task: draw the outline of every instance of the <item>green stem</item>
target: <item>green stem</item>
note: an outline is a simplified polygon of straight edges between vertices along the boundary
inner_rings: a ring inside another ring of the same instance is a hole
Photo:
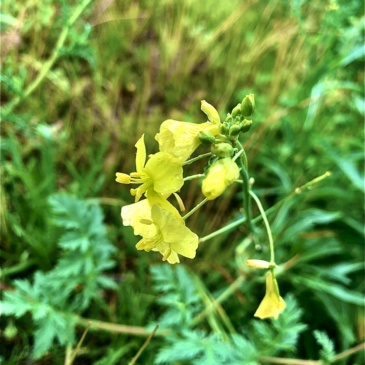
[[[191,159],[184,162],[183,166],[190,164],[196,161],[206,157],[211,156],[211,152],[203,154]]]
[[[81,346],[90,328],[91,324],[91,322],[89,322],[83,333],[83,334],[76,347],[73,351],[69,352],[68,350],[67,353],[65,363],[65,365],[72,365],[75,359],[81,348]],[[69,350],[70,348],[68,347],[67,349]]]
[[[285,202],[294,196],[301,193],[304,189],[309,188],[318,183],[324,179],[330,176],[331,174],[330,172],[326,172],[326,173],[314,179],[295,189],[295,190],[280,201],[265,211],[267,215],[271,213],[277,209]],[[218,230],[211,233],[203,237],[201,237],[199,241],[200,243],[205,242],[217,236],[230,231],[246,222],[247,218],[243,217],[223,227]],[[261,215],[258,216],[251,221],[256,224],[258,222],[262,219]]]
[[[185,219],[184,220],[191,216],[194,213],[204,205],[208,200],[206,197],[203,201],[202,201],[189,212],[181,218]]]
[[[159,326],[160,325],[156,325],[156,326],[152,332],[148,337],[142,346],[137,353],[129,363],[129,365],[134,365],[140,356],[148,345],[151,340],[155,334]]]
[[[241,156],[242,157],[238,159],[238,165],[239,165],[241,169],[241,173],[243,180],[244,209],[247,218],[247,222],[250,230],[254,234],[256,230],[252,220],[250,190],[250,185],[248,172],[247,168],[248,164],[247,161],[247,157],[243,148],[240,142],[236,141],[236,145],[238,146],[240,151],[242,150]]]
[[[202,174],[195,174],[197,175],[192,175],[184,178],[183,180],[185,181],[183,182],[191,180],[198,178],[204,177],[206,175]]]
[[[18,264],[9,268],[6,268],[2,269],[0,273],[0,277],[4,277],[18,273],[23,271],[36,264],[36,261],[34,260],[28,260],[30,261],[25,261]]]
[[[53,51],[50,57],[43,65],[38,75],[32,83],[27,87],[22,95],[18,96],[11,102],[5,107],[5,114],[9,113],[24,99],[31,95],[35,89],[39,86],[50,70],[59,56],[59,52],[63,46],[65,42],[68,35],[69,31],[78,18],[83,12],[86,8],[93,0],[85,0],[76,7],[74,12],[69,19],[62,29]]]
[[[255,201],[258,207],[263,220],[265,225],[269,241],[270,253],[270,264],[275,264],[274,253],[274,243],[271,230],[270,225],[262,205],[259,199],[255,193],[251,190],[250,189],[250,194]]]

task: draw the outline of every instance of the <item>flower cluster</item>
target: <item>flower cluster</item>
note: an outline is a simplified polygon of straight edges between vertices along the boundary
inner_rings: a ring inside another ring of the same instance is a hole
[[[161,124],[160,129],[155,138],[159,146],[159,152],[147,156],[143,134],[136,144],[136,171],[129,174],[116,172],[116,179],[117,183],[138,185],[130,190],[131,195],[135,197],[135,202],[122,208],[121,214],[124,226],[132,226],[135,235],[142,236],[135,248],[148,252],[155,251],[160,253],[163,261],[173,264],[181,262],[179,256],[193,259],[196,255],[199,241],[199,237],[185,225],[185,218],[197,210],[201,205],[199,205],[183,217],[169,200],[169,196],[176,196],[182,211],[183,203],[177,194],[187,180],[201,175],[190,177],[184,179],[183,172],[183,166],[201,158],[209,156],[203,176],[202,187],[202,193],[206,198],[201,204],[209,200],[213,200],[222,195],[227,188],[242,176],[246,201],[250,194],[246,159],[243,148],[238,140],[239,135],[248,131],[253,123],[248,118],[253,113],[254,105],[254,97],[250,93],[227,116],[223,122],[214,107],[205,101],[201,102],[201,110],[206,114],[208,121],[201,123],[189,123],[168,119]],[[278,287],[274,274],[275,264],[272,256],[270,263],[262,260],[248,260],[247,265],[257,268],[269,269],[266,276],[266,294],[255,314],[258,318],[277,317],[285,307],[285,301],[280,297]],[[210,147],[210,152],[188,160],[201,144]],[[271,239],[271,250],[273,253],[273,244]],[[246,213],[249,221],[248,210]]]
[[[194,259],[198,245],[198,236],[192,232],[185,226],[185,222],[175,207],[167,200],[169,196],[178,192],[184,184],[183,169],[184,164],[201,144],[207,144],[211,146],[211,159],[208,165],[207,172],[202,184],[202,192],[209,201],[221,195],[227,187],[233,183],[239,176],[239,169],[237,165],[232,159],[233,153],[232,138],[229,134],[231,124],[236,126],[238,114],[242,120],[242,113],[235,113],[234,118],[229,114],[225,122],[221,123],[219,115],[216,109],[206,101],[202,101],[201,106],[202,111],[206,114],[208,121],[201,123],[188,123],[170,119],[163,122],[155,138],[159,145],[159,152],[147,157],[146,149],[143,136],[136,142],[136,171],[129,174],[116,172],[116,181],[123,184],[139,185],[129,191],[135,198],[134,204],[123,207],[122,211],[123,225],[132,226],[136,235],[142,236],[142,240],[137,243],[136,247],[140,250],[160,252],[163,259],[172,264],[179,262],[179,255]],[[223,129],[228,133],[222,134]]]
[[[202,183],[202,193],[209,200],[215,199],[223,193],[229,185],[239,178],[240,172],[239,168],[232,158],[234,153],[233,143],[237,138],[239,131],[247,131],[252,122],[246,120],[244,116],[251,115],[254,104],[253,95],[248,95],[227,117],[223,124],[217,111],[210,103],[202,100],[201,109],[206,114],[208,121],[201,123],[189,123],[168,119],[161,124],[160,129],[155,138],[159,145],[159,152],[147,157],[144,135],[136,142],[136,171],[129,174],[116,172],[116,181],[120,183],[138,185],[130,190],[131,195],[135,197],[135,203],[122,208],[122,217],[124,226],[132,226],[135,234],[143,237],[136,245],[137,250],[158,251],[162,255],[162,259],[172,264],[180,262],[179,255],[194,259],[198,245],[198,236],[187,228],[184,220],[178,211],[168,200],[171,195],[175,195],[180,190],[184,183],[183,166],[200,144],[211,145],[211,158],[207,164],[206,173]]]

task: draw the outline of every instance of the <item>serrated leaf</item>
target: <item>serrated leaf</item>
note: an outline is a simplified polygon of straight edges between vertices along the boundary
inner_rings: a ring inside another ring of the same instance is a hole
[[[335,355],[334,343],[333,342],[328,336],[325,332],[319,331],[317,330],[313,332],[314,336],[316,339],[318,344],[320,344],[322,348],[320,352],[320,356],[322,360],[327,362],[331,360]]]
[[[53,322],[48,320],[39,322],[38,329],[34,333],[34,337],[33,358],[38,359],[44,355],[50,348],[56,335],[56,329]]]
[[[64,234],[59,241],[59,246],[64,249],[67,250],[80,250],[84,252],[88,249],[90,245],[90,241],[88,237],[84,235],[80,235],[80,233],[76,231],[72,231]]]

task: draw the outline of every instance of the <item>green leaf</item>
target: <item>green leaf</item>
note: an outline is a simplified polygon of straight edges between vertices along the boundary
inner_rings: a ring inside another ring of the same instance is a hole
[[[365,305],[365,300],[362,294],[346,288],[342,286],[321,280],[320,278],[312,277],[308,277],[301,275],[303,276],[296,276],[291,279],[299,285],[305,285],[315,291],[321,291],[331,295],[338,299],[348,303],[350,303],[361,306]]]
[[[329,362],[335,355],[334,343],[333,342],[328,336],[325,332],[319,331],[317,330],[313,332],[314,336],[316,339],[318,344],[320,344],[322,348],[320,352],[320,356],[322,361]]]

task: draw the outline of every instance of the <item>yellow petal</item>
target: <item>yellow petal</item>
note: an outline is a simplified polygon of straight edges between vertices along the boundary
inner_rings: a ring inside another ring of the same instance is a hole
[[[219,126],[213,124],[208,122],[200,124],[183,122],[170,119],[163,122],[160,127],[160,132],[155,137],[159,144],[160,151],[167,152],[178,158],[180,162],[186,161],[197,148],[200,144],[199,135],[199,131],[207,131],[215,135],[219,134]]]
[[[285,302],[281,296],[280,296],[277,282],[275,278],[272,270],[269,270],[266,275],[266,293],[257,310],[253,316],[263,319],[271,317],[277,319],[280,313],[284,310],[286,306]]]
[[[198,236],[185,226],[185,222],[181,219],[177,219],[174,214],[157,206],[152,206],[152,217],[153,221],[160,229],[163,238],[161,243],[156,248],[165,256],[167,251],[171,250],[171,254],[175,253],[189,258],[193,258],[195,257],[199,239]]]
[[[184,183],[183,176],[183,169],[180,162],[175,158],[171,154],[163,152],[159,152],[151,157],[147,162],[144,171],[150,178],[152,181],[154,190],[159,193],[168,195],[173,193],[177,191],[182,187]]]
[[[213,163],[210,167],[207,174],[202,183],[202,192],[205,197],[209,200],[215,199],[223,193],[229,185],[231,185],[239,176],[239,169],[236,163],[229,158],[223,158]]]
[[[137,150],[136,155],[136,169],[138,173],[141,173],[144,167],[146,160],[146,150],[144,140],[144,133],[142,136],[137,142],[135,146]]]
[[[132,226],[134,230],[134,235],[139,235],[145,237],[154,237],[157,233],[157,227],[153,224],[147,224],[147,222],[152,222],[151,211],[151,207],[148,200],[143,200],[136,203],[122,207],[121,214],[123,221],[123,226]]]
[[[218,111],[210,104],[208,103],[204,100],[202,100],[201,103],[201,109],[207,116],[210,122],[211,122],[218,125],[220,124],[220,119]]]

